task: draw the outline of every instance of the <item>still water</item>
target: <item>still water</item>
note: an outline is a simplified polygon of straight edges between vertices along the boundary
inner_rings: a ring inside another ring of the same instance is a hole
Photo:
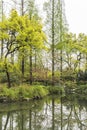
[[[66,98],[64,97],[57,97],[59,96],[53,97],[46,97],[46,98],[42,100],[25,102],[20,103],[4,104],[0,104],[0,130],[87,130],[87,102],[79,99],[79,100],[72,95]]]

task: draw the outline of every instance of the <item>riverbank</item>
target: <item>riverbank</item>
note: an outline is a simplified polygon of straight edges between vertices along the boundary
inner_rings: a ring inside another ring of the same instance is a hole
[[[56,87],[48,86],[37,85],[33,85],[31,86],[26,84],[22,85],[9,88],[5,85],[1,84],[3,85],[0,85],[0,103],[7,102],[11,102],[22,101],[26,101],[24,100],[28,101],[32,99],[40,99],[46,96],[54,93],[57,94],[61,93],[63,91],[62,87],[58,87],[54,86]]]
[[[40,86],[35,86],[25,85],[27,84],[23,85],[12,87],[8,89],[6,85],[3,86],[2,84],[0,87],[0,102],[11,102],[18,101],[29,100],[35,98],[41,98],[47,95],[48,94],[48,90],[43,86],[38,85]]]
[[[49,95],[55,94],[56,95],[61,95],[61,94],[65,95],[69,94],[76,93],[76,95],[79,97],[80,96],[83,98],[81,99],[86,98],[87,90],[87,84],[83,85],[78,85],[74,83],[70,84],[72,83],[68,84],[70,83],[66,84],[65,83],[65,87],[64,85],[50,86],[36,85],[32,85],[32,86],[28,84],[23,84],[19,86],[14,86],[10,88],[8,88],[6,84],[0,84],[0,103],[2,103],[6,102],[6,103],[10,102],[25,101],[29,101],[33,99],[41,99],[46,96]]]

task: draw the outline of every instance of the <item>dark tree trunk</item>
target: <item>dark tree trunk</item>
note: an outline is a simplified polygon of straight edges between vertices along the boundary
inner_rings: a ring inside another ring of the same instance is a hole
[[[31,130],[32,126],[31,128],[32,124],[32,112],[33,111],[29,110],[29,130]]]
[[[37,61],[36,50],[35,51],[35,73],[36,71]]]
[[[1,60],[3,57],[3,40],[2,38],[1,45]]]
[[[32,46],[30,46],[30,85],[32,85]]]
[[[11,63],[14,64],[14,53],[12,53],[11,56]]]
[[[3,44],[4,42],[2,38],[1,45],[1,60],[3,56]],[[3,21],[3,0],[2,1],[2,23]],[[3,31],[2,30],[2,32],[3,32]]]
[[[24,76],[24,55],[22,58],[22,79]]]
[[[7,127],[10,115],[10,112],[8,112],[7,115],[6,123],[5,124],[4,130],[7,130]]]
[[[9,89],[11,87],[10,76],[7,65],[6,58],[7,60],[7,54],[5,57],[5,70],[7,78],[8,86]]]
[[[62,4],[61,0],[59,0],[60,10],[60,43],[62,43],[62,32],[63,34],[62,30],[63,32],[62,27]],[[63,63],[62,50],[61,48],[60,55],[60,66],[61,78],[62,80],[62,75]]]
[[[23,80],[24,76],[24,72],[25,68],[24,70],[25,66],[24,64],[25,62],[24,57],[23,55],[22,58],[22,63],[21,61],[22,67],[22,82]],[[21,0],[21,14],[23,17],[24,13],[24,0]],[[24,47],[23,49],[23,54],[24,56]]]
[[[54,105],[55,107],[54,100],[53,98],[52,100],[52,130],[56,129],[55,128],[55,120],[54,122],[55,115],[54,117],[55,110],[54,112],[55,108]]]
[[[62,100],[62,96],[60,100],[61,100],[61,130],[62,130],[63,126],[63,107]]]
[[[2,130],[2,115],[0,113],[0,130]]]
[[[12,87],[11,86],[10,77],[9,71],[8,73],[7,63],[5,66],[7,79],[8,84],[8,88]]]
[[[54,0],[52,0],[52,84],[54,87]]]

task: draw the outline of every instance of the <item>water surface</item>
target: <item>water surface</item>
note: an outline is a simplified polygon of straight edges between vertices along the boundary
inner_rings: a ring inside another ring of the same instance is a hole
[[[48,97],[42,100],[25,102],[20,103],[4,104],[0,104],[0,130],[87,130],[87,102],[79,100],[73,96],[66,97],[68,98],[62,97],[62,98],[58,96],[54,97],[54,96],[52,97]]]

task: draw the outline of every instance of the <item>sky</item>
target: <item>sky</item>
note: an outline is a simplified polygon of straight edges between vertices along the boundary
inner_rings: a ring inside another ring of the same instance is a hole
[[[65,0],[65,7],[66,15],[69,26],[70,32],[76,33],[76,34],[80,33],[84,33],[87,34],[87,0]]]
[[[87,0],[64,0],[65,2],[65,12],[66,16],[69,26],[69,30],[70,32],[78,34],[79,33],[83,33],[87,34]],[[47,1],[45,0],[36,0],[38,4],[39,7],[42,8],[42,5],[44,1]]]

